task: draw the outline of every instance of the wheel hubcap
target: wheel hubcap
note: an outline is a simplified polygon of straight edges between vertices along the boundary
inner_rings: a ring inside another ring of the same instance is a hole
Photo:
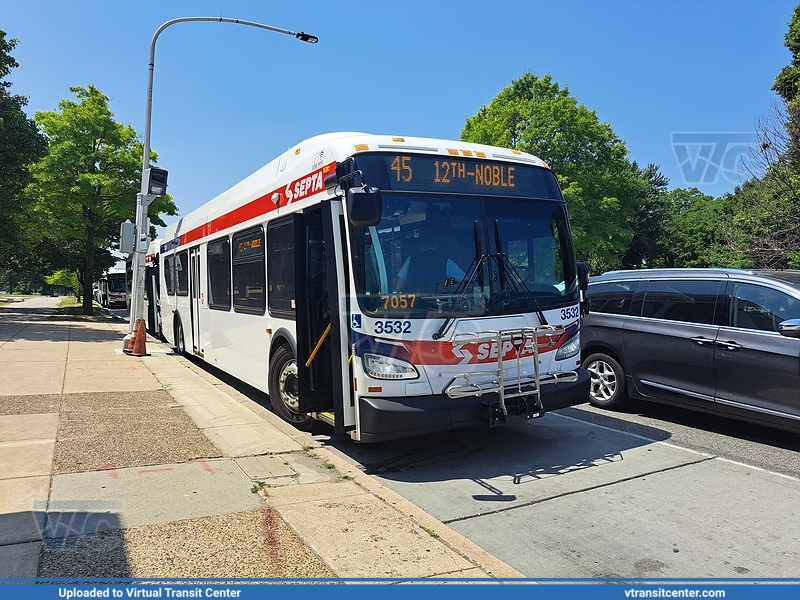
[[[590,395],[595,399],[601,401],[609,401],[613,396],[617,388],[617,381],[615,373],[608,363],[601,361],[596,361],[587,366],[587,370],[590,374],[591,378],[590,385]]]
[[[299,406],[298,399],[299,395],[297,373],[297,363],[293,361],[285,366],[281,372],[279,379],[279,389],[281,398],[285,405],[297,413]]]

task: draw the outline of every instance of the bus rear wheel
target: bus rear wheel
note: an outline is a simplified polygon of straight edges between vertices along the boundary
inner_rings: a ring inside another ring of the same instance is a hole
[[[175,348],[176,352],[180,355],[184,355],[186,351],[184,335],[182,325],[178,319],[175,324],[174,330],[175,342]]]
[[[281,346],[275,352],[270,362],[269,375],[269,396],[274,412],[283,419],[302,431],[311,431],[314,420],[309,415],[299,412],[299,390],[297,374],[297,365],[292,351],[286,346]]]

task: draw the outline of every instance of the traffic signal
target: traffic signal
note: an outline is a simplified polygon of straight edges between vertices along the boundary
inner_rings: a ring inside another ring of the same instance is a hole
[[[168,173],[166,170],[158,168],[149,168],[145,170],[145,178],[148,183],[148,194],[157,197],[164,197],[166,194]]]

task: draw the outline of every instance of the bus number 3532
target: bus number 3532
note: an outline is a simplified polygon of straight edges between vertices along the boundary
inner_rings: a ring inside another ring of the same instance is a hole
[[[403,321],[399,320],[393,320],[379,321],[381,320],[375,322],[374,329],[375,334],[391,334],[412,333],[412,328],[411,321],[407,320]]]

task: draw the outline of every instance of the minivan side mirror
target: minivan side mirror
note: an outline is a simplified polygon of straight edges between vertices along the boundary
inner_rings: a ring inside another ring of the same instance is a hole
[[[577,271],[580,294],[580,303],[581,317],[589,313],[588,299],[586,293],[588,289],[589,275],[589,269],[587,264],[583,262],[577,262]]]
[[[365,227],[374,226],[380,223],[382,215],[382,196],[379,189],[364,185],[363,187],[353,187],[347,190],[347,211],[350,222],[355,226]]]
[[[796,338],[800,338],[800,319],[789,319],[778,324],[778,332],[782,335],[786,337]]]

